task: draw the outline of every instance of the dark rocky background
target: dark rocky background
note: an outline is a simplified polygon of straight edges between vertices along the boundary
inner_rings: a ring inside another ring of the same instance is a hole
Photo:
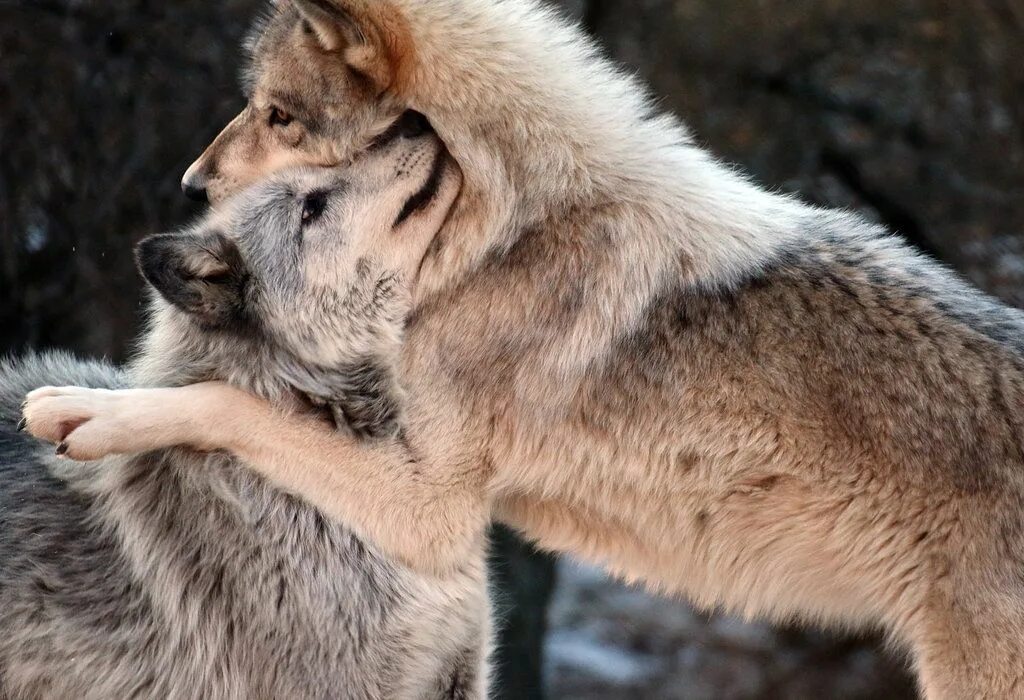
[[[1024,303],[1024,1],[1012,0],[567,0],[562,4],[604,42],[611,54],[650,81],[665,107],[686,118],[701,141],[772,189],[795,192],[819,204],[855,208],[891,227],[1011,304]],[[131,257],[131,244],[143,235],[178,225],[198,212],[178,192],[178,179],[191,160],[241,105],[236,79],[241,38],[261,0],[0,0],[0,353],[47,347],[71,348],[85,354],[124,359],[139,319],[139,288]],[[558,698],[900,698],[914,695],[901,660],[880,650],[875,640],[780,629],[696,613],[680,602],[657,599],[610,582],[591,570],[562,562],[553,603],[545,616],[544,602],[554,579],[552,566],[501,534],[495,556],[502,626],[502,697],[539,697],[542,687]]]

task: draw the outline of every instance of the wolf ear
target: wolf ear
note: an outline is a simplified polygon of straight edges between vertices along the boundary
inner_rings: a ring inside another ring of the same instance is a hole
[[[360,28],[353,17],[343,10],[324,0],[291,0],[299,14],[307,31],[313,33],[324,50],[330,52],[341,51],[351,46],[364,43],[365,39]]]
[[[245,263],[235,243],[225,236],[217,232],[208,234],[160,234],[143,239],[136,248],[137,264],[144,277],[165,300],[207,326],[224,326],[244,319],[244,288],[249,276]]]
[[[340,53],[347,64],[354,70],[367,78],[379,89],[384,89],[391,84],[398,69],[391,59],[397,55],[394,47],[386,45],[383,37],[387,36],[397,40],[397,32],[385,30],[381,23],[385,21],[380,7],[370,8],[370,3],[359,0],[290,0],[298,12],[307,32],[314,36],[322,50],[333,53]]]

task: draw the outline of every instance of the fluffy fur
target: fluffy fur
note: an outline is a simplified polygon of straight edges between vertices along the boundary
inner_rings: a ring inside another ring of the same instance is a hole
[[[178,410],[196,410],[198,419],[174,426],[169,439],[228,448],[271,479],[345,520],[391,556],[439,575],[455,570],[475,548],[485,524],[495,514],[549,548],[575,553],[652,587],[746,614],[850,626],[881,625],[910,653],[929,698],[1010,697],[1024,693],[1024,425],[1024,316],[982,295],[856,216],[817,210],[759,189],[697,147],[674,118],[654,111],[638,83],[607,62],[580,32],[530,0],[294,0],[280,3],[255,39],[247,110],[194,165],[187,177],[216,197],[289,161],[347,163],[406,108],[429,117],[466,176],[456,207],[422,260],[401,351],[398,381],[404,392],[405,439],[369,446],[335,436],[307,420],[279,421],[265,403],[216,384],[176,398]],[[81,414],[50,407],[54,415],[88,419],[104,450],[130,432],[99,400]],[[284,100],[295,119],[285,128],[264,118]],[[231,405],[245,419],[212,422],[208,415]],[[71,432],[71,448],[87,455],[97,443]]]
[[[303,413],[293,395],[329,409],[353,438],[370,442],[397,435],[399,417],[389,368],[361,350],[382,345],[397,301],[380,284],[391,276],[382,251],[358,244],[365,209],[392,217],[425,176],[411,150],[380,151],[343,180],[330,172],[282,177],[187,231],[150,238],[139,247],[140,266],[159,292],[140,355],[126,372],[58,354],[0,364],[0,693],[3,697],[174,698],[430,698],[460,700],[486,697],[487,601],[482,550],[443,582],[394,564],[315,508],[276,490],[231,456],[173,448],[125,458],[112,457],[77,469],[14,428],[25,391],[42,384],[75,384],[108,392],[123,387],[175,386],[219,378]],[[345,307],[349,323],[336,331],[343,310],[315,294],[318,288],[305,261],[330,259],[340,249],[361,261],[362,277],[349,283],[361,305]],[[423,213],[396,232],[409,241],[427,223]],[[326,333],[345,337],[328,355]],[[314,346],[323,363],[308,357]],[[217,421],[236,414],[227,407]],[[291,351],[298,342],[307,354]]]

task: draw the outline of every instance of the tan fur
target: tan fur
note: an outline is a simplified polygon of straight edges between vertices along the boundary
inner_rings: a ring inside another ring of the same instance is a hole
[[[359,14],[365,4],[337,1],[344,20],[375,26],[381,16],[400,18],[416,50],[402,51],[401,78],[383,96],[349,104],[351,130],[334,133],[335,151],[350,157],[372,139],[378,122],[409,106],[429,116],[466,176],[457,207],[423,261],[401,357],[407,431],[403,441],[368,447],[340,439],[309,420],[275,415],[267,404],[221,385],[199,385],[160,396],[75,393],[65,406],[52,403],[33,431],[60,437],[60,423],[88,421],[95,439],[67,438],[75,458],[182,443],[231,450],[275,482],[336,515],[410,566],[443,575],[477,546],[490,517],[501,517],[547,547],[576,554],[657,589],[750,615],[860,627],[880,625],[910,651],[929,698],[1020,697],[1024,688],[1024,317],[980,295],[854,217],[818,211],[757,189],[692,145],[685,131],[669,117],[652,115],[641,90],[598,57],[581,35],[530,3],[477,0],[390,0],[376,14]],[[262,164],[247,172],[209,152],[198,162],[219,182],[242,182],[276,166],[254,150]],[[277,44],[275,59],[288,65],[297,49]],[[342,83],[322,104],[355,94]],[[277,151],[311,154],[302,144]]]

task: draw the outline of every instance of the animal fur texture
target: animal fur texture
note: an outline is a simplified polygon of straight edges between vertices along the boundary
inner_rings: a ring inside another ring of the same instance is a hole
[[[305,414],[313,404],[345,420],[345,433],[369,443],[401,431],[390,368],[361,350],[380,347],[396,305],[381,251],[359,248],[361,228],[376,216],[390,228],[397,208],[420,187],[441,148],[425,137],[382,146],[342,179],[329,171],[294,173],[271,181],[186,231],[153,237],[139,245],[140,267],[158,292],[140,354],[127,371],[54,353],[0,364],[0,696],[7,698],[313,698],[470,700],[487,696],[488,611],[482,550],[445,582],[399,567],[312,506],[272,488],[230,455],[172,448],[124,458],[112,457],[75,469],[14,428],[24,393],[41,384],[75,384],[102,390],[152,386],[170,387],[219,378]],[[348,275],[349,325],[339,329],[321,309],[340,312],[328,290],[309,278],[311,259],[329,265],[339,250],[358,251],[358,274]],[[409,242],[430,220],[420,211],[395,232]],[[288,241],[307,254],[286,254]],[[289,343],[300,343],[306,355],[291,352]]]
[[[121,402],[163,427],[143,435],[108,399],[88,392],[42,398],[28,408],[40,435],[66,441],[72,457],[178,442],[227,448],[271,480],[347,522],[392,557],[439,576],[457,570],[476,549],[487,520],[496,516],[552,550],[571,552],[655,589],[751,616],[852,627],[881,626],[909,653],[928,698],[1020,697],[1024,691],[1024,314],[1001,305],[862,219],[763,191],[700,148],[675,118],[657,111],[638,82],[610,64],[581,32],[531,0],[281,0],[253,36],[247,107],[186,173],[186,184],[214,200],[289,164],[347,164],[409,108],[428,117],[465,174],[456,206],[418,264],[397,364],[405,432],[401,439],[369,445],[343,438],[300,416],[281,420],[265,402],[216,383],[177,392],[158,407],[147,395]],[[55,427],[68,418],[88,422],[70,434]],[[195,419],[175,422],[170,416],[195,411]],[[231,406],[232,420],[213,421]]]

